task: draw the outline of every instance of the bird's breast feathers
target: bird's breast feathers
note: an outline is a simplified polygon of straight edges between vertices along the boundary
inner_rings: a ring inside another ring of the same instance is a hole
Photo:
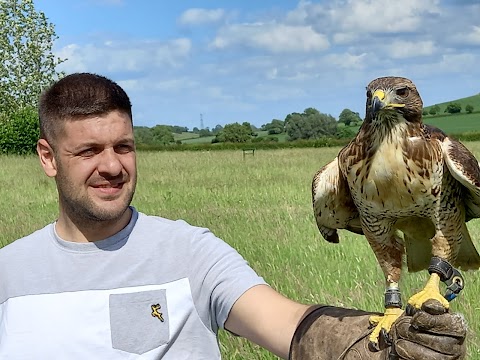
[[[438,196],[442,181],[443,167],[440,151],[435,151],[435,144],[427,143],[419,136],[411,136],[405,137],[393,136],[379,144],[374,153],[362,152],[367,155],[362,158],[357,157],[356,161],[349,160],[350,166],[343,169],[353,198],[361,213],[362,209],[371,213],[391,214],[397,216],[410,216],[416,214],[427,215],[423,212],[430,207]]]

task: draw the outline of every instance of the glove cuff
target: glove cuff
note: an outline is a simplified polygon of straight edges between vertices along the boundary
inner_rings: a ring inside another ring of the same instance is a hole
[[[389,359],[389,346],[384,343],[380,344],[380,351],[373,352],[368,348],[369,341],[368,336],[372,330],[369,320],[370,316],[375,314],[359,310],[341,308],[324,305],[318,305],[318,307],[308,314],[299,324],[292,339],[289,356],[289,360],[338,359],[349,359],[351,355],[354,358],[365,358],[379,360],[384,360]]]

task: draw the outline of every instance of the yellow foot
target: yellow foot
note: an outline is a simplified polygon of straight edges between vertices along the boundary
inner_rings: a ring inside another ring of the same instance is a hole
[[[447,310],[449,307],[449,303],[444,296],[440,294],[439,287],[440,278],[438,274],[433,273],[431,276],[424,289],[418,293],[414,295],[408,300],[408,304],[412,306],[417,309],[420,309],[425,302],[430,299],[438,300]]]
[[[378,341],[381,330],[384,329],[387,333],[390,331],[391,327],[396,320],[403,314],[403,310],[399,308],[387,308],[383,316],[379,316],[375,315],[369,318],[371,324],[376,325],[376,326],[372,333],[370,334],[369,339],[371,342],[378,345]]]

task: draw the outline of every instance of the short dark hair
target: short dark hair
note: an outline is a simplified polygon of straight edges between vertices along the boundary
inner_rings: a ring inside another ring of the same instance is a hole
[[[40,137],[46,139],[50,144],[55,143],[57,137],[63,130],[63,125],[65,121],[77,120],[94,115],[102,115],[110,112],[116,110],[126,113],[132,121],[131,101],[125,91],[115,82],[103,76],[90,73],[74,73],[59,80],[40,95],[39,105]]]

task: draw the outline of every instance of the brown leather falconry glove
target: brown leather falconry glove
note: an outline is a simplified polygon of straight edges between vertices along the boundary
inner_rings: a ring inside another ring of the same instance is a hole
[[[408,316],[404,313],[393,325],[386,342],[380,337],[380,351],[370,351],[368,336],[372,330],[368,320],[372,313],[356,310],[326,306],[320,307],[309,314],[299,325],[293,338],[290,351],[290,360],[349,360],[358,359],[393,360],[398,359],[445,360],[464,359],[466,351],[465,337],[466,333],[466,323],[461,315],[448,313],[437,300],[428,300],[421,309],[412,316]]]

